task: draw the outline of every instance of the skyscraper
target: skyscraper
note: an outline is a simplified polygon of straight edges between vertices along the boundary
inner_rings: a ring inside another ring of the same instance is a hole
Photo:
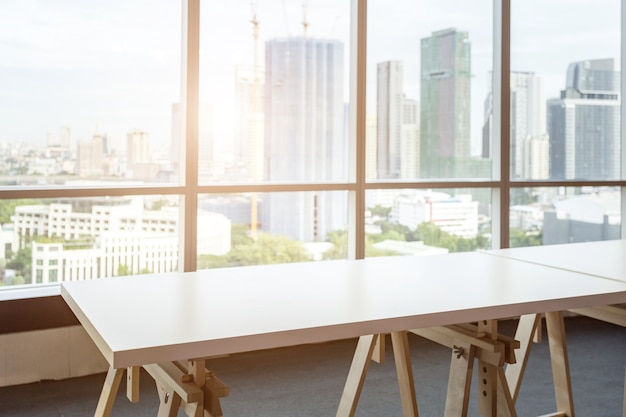
[[[343,94],[343,45],[340,41],[300,37],[274,39],[266,42],[265,57],[265,178],[272,182],[303,182],[345,179],[347,175],[347,142],[343,132],[344,111]],[[266,223],[263,228],[274,234],[284,235],[303,241],[323,240],[328,231],[345,226],[346,206],[345,197],[333,201],[338,195],[331,193],[304,192],[300,193],[273,193],[269,195]]]
[[[526,142],[533,138],[537,138],[545,132],[545,113],[543,109],[542,79],[531,72],[512,72],[510,76],[511,100],[511,175],[513,179],[530,179],[529,172],[525,172],[524,168],[530,164],[530,155],[525,153]]]
[[[149,134],[144,131],[133,129],[127,135],[127,153],[126,151],[127,164],[130,170],[136,164],[150,162],[150,149]]]
[[[104,163],[107,153],[106,145],[107,141],[106,135],[95,133],[90,141],[82,141],[78,144],[77,159],[77,166],[79,175],[84,177],[93,176],[102,176],[104,173]]]
[[[569,65],[567,72],[566,89],[562,90],[560,99],[552,99],[548,101],[548,129],[550,145],[550,178],[555,179],[618,179],[620,174],[620,102],[619,98],[620,84],[619,72],[614,70],[614,59],[600,59],[575,62]]]
[[[403,108],[403,69],[401,61],[386,61],[378,64],[377,69],[377,173],[378,179],[395,179],[400,178],[401,168],[401,153],[400,149],[402,136]]]
[[[386,61],[378,64],[377,77],[377,126],[376,145],[377,179],[414,179],[418,177],[419,171],[419,106],[417,101],[406,98],[403,92],[403,66],[401,61]]]
[[[400,179],[415,179],[419,177],[420,157],[419,107],[419,103],[415,100],[407,98],[403,96],[403,103],[400,150],[400,164],[401,168],[400,175]]]
[[[512,71],[510,75],[510,110],[511,114],[510,125],[511,179],[547,179],[545,159],[548,155],[547,150],[542,144],[546,134],[545,109],[545,102],[543,98],[543,83],[541,78],[532,72]],[[485,120],[483,128],[483,157],[491,157],[490,147],[493,139],[492,124],[492,117],[493,95],[491,88],[485,100]],[[545,151],[545,155],[540,154]]]
[[[470,83],[471,73],[470,44],[467,32],[462,32],[452,28],[435,32],[429,37],[421,39],[420,145],[420,172],[422,178],[449,178],[469,176],[467,167],[470,156]]]

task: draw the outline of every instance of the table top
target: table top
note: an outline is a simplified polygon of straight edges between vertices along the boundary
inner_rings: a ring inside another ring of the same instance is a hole
[[[417,257],[413,256],[387,257],[204,270],[196,272],[144,275],[62,283],[61,294],[113,368],[202,357],[347,338],[371,334],[516,316],[520,315],[626,302],[626,283],[476,252]]]
[[[626,240],[601,241],[528,247],[503,249],[487,251],[483,253],[501,256],[556,268],[583,273],[599,277],[626,282]]]

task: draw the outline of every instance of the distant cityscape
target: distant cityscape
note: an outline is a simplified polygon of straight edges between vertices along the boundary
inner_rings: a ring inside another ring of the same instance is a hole
[[[304,37],[275,38],[265,43],[265,64],[235,68],[236,116],[231,160],[214,153],[213,110],[207,103],[199,106],[199,182],[307,182],[344,181],[348,176],[348,104],[344,102],[344,46],[339,40]],[[499,138],[493,127],[493,92],[486,92],[483,126],[471,126],[471,85],[471,42],[469,33],[450,28],[434,32],[421,40],[420,97],[410,98],[404,93],[402,60],[391,60],[377,63],[376,113],[366,116],[366,175],[369,180],[468,179],[491,179],[493,142]],[[28,245],[32,254],[32,284],[113,276],[125,273],[162,272],[177,269],[179,220],[177,202],[165,199],[104,197],[38,202],[17,206],[10,220],[1,227],[5,261]],[[560,97],[544,99],[540,74],[517,71],[511,73],[511,180],[618,179],[620,174],[620,76],[611,58],[569,63]],[[59,127],[58,135],[51,134],[44,149],[24,144],[1,144],[0,173],[4,186],[166,182],[179,181],[183,139],[181,104],[174,102],[171,106],[171,146],[156,152],[151,145],[150,133],[136,128],[128,130],[124,152],[112,148],[106,133],[95,132],[91,139],[75,141],[68,126]],[[204,196],[200,198],[198,254],[221,256],[231,251],[231,226],[237,224],[304,243],[325,242],[332,231],[345,230],[349,218],[346,192],[290,192],[258,195]],[[549,190],[531,189],[511,198],[510,227],[545,244],[619,237],[619,190],[595,189],[557,189]],[[447,233],[467,239],[490,235],[490,199],[479,190],[384,190],[367,192],[367,210],[379,207],[389,208],[388,222],[414,229],[428,221]],[[482,140],[481,155],[471,155],[470,132],[480,128]],[[368,232],[379,233],[375,224],[369,223]]]

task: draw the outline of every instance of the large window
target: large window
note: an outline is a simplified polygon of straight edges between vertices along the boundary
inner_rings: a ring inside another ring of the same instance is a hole
[[[130,0],[123,3],[58,1],[5,1],[0,4],[0,199],[2,289],[122,275],[270,263],[445,252],[616,238],[622,237],[622,156],[621,55],[622,21],[619,1],[423,0],[326,0],[313,2],[162,0]]]
[[[492,1],[486,0],[474,1],[450,0],[396,1],[390,6],[388,1],[374,0],[368,2],[367,50],[368,54],[367,112],[372,126],[371,135],[367,139],[369,178],[383,180],[394,180],[492,178],[491,155],[483,150],[490,138],[483,136],[484,97],[489,88],[493,51]],[[391,21],[395,30],[389,30]]]
[[[621,179],[622,163],[621,104],[621,4],[615,1],[526,1],[513,0],[511,9],[510,136],[509,140],[510,176],[514,186],[525,181],[530,186],[512,189],[510,203],[510,245],[515,246],[562,243],[620,238],[621,234],[621,193],[617,180]]]
[[[67,187],[104,184],[114,187],[129,184],[177,181],[179,176],[175,170],[176,154],[172,152],[179,138],[172,134],[172,107],[180,95],[180,58],[181,8],[179,3],[134,0],[120,4],[109,4],[105,2],[76,3],[69,1],[40,2],[30,1],[11,1],[0,4],[0,96],[2,156],[0,163],[0,172],[3,186],[40,186],[44,184]]]

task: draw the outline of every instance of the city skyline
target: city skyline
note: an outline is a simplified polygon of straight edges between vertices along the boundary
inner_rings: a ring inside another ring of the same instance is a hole
[[[180,44],[180,4],[139,0],[125,3],[123,12],[114,5],[77,3],[67,0],[50,4],[33,0],[7,1],[0,4],[0,54],[5,58],[0,67],[0,110],[10,120],[0,130],[0,141],[44,142],[51,131],[54,136],[62,126],[70,126],[74,140],[87,140],[95,133],[107,134],[114,147],[134,128],[147,131],[155,144],[166,146],[169,141],[169,108],[179,100]],[[404,60],[405,91],[408,98],[419,98],[419,52],[414,43],[435,30],[452,27],[469,32],[473,43],[472,96],[472,143],[474,154],[479,148],[481,119],[482,95],[486,93],[488,72],[491,66],[491,2],[434,1],[382,3],[371,1],[369,5],[368,40],[368,95],[370,103],[375,94],[375,66],[377,62],[398,59]],[[555,1],[548,4],[536,0],[512,5],[512,35],[512,70],[535,72],[546,79],[546,98],[558,96],[562,74],[569,62],[619,56],[619,15],[610,7],[594,7],[592,12],[576,13],[573,2]],[[233,118],[219,112],[234,110],[234,95],[223,80],[232,78],[234,65],[251,64],[253,43],[249,1],[231,7],[218,4],[203,6],[201,20],[205,28],[201,35],[202,96],[223,98],[216,116],[216,151],[234,136]],[[310,36],[333,37],[343,41],[349,51],[349,2],[316,1],[308,3],[307,16]],[[302,3],[282,5],[277,1],[258,2],[261,41],[289,33],[293,36],[301,33]],[[137,24],[137,16],[147,14],[149,18],[139,20],[159,24],[158,32]],[[394,25],[407,30],[388,31],[384,17],[394,15]],[[556,23],[548,17],[567,9],[567,18]],[[131,95],[131,100],[119,96],[120,91]],[[231,40],[226,45],[215,40],[224,38]],[[77,38],[76,33],[92,35]],[[537,14],[539,6],[547,12]]]
[[[286,3],[202,3],[200,43],[198,182],[182,185],[182,194],[197,193],[196,185],[243,182],[244,187],[222,189],[250,200],[237,208],[259,209],[259,230],[267,234],[286,235],[301,242],[324,242],[332,232],[343,231],[356,214],[348,209],[353,177],[354,148],[348,150],[351,126],[348,120],[351,52],[355,51],[348,38],[351,1]],[[14,141],[14,148],[2,147],[3,172],[14,175],[9,181],[21,186],[44,184],[59,194],[73,173],[83,187],[97,185],[104,176],[114,188],[125,182],[134,186],[150,181],[179,181],[181,176],[164,174],[182,159],[180,92],[181,2],[130,0],[127,5],[61,0],[52,5],[43,0],[5,0],[0,7],[0,112],[0,143]],[[365,104],[369,140],[380,146],[372,153],[371,143],[357,144],[356,158],[366,147],[367,158],[390,162],[379,171],[393,180],[389,190],[364,190],[369,210],[396,206],[396,224],[413,227],[428,219],[412,216],[435,206],[425,198],[397,200],[402,179],[490,178],[499,156],[492,155],[494,163],[473,158],[481,148],[484,119],[483,103],[489,92],[493,55],[493,1],[368,1],[367,54]],[[620,20],[611,14],[618,6],[591,8],[584,15],[574,10],[592,3],[579,1],[543,3],[517,0],[512,2],[511,35],[512,140],[511,145],[512,180],[537,172],[532,178],[541,179],[543,168],[526,164],[546,152],[549,138],[538,128],[537,108],[567,89],[563,100],[592,98],[572,96],[568,67],[584,61],[613,60],[619,72]],[[590,197],[606,192],[562,186],[527,190],[494,178],[493,182],[465,182],[465,189],[441,202],[451,209],[456,202],[465,204],[466,235],[491,232],[492,216],[531,212],[535,217],[579,191]],[[621,159],[610,160],[618,134],[614,117],[591,143],[599,145],[594,164],[615,173]],[[509,191],[516,208],[491,207],[490,192]],[[523,72],[545,80],[547,92],[538,106],[531,79],[524,79]],[[280,190],[257,196],[249,184],[260,181],[277,182]],[[335,191],[308,191],[315,182],[341,183]],[[594,180],[598,171],[580,169],[590,164],[582,158],[574,168]],[[376,71],[391,62],[401,77]],[[20,147],[36,136],[41,148]],[[580,136],[564,138],[563,143],[581,145]],[[552,218],[553,228],[564,228],[563,218]],[[28,225],[30,236],[40,236],[38,226]],[[375,109],[394,102],[388,115]],[[179,205],[178,195],[159,204]],[[102,227],[110,220],[95,217],[93,224]],[[237,70],[253,67],[252,78]],[[236,229],[247,232],[245,218]],[[254,105],[237,107],[237,99]],[[13,161],[23,164],[13,172]],[[362,177],[353,182],[361,187]],[[292,191],[285,184],[296,183]],[[250,230],[251,241],[258,236]]]

